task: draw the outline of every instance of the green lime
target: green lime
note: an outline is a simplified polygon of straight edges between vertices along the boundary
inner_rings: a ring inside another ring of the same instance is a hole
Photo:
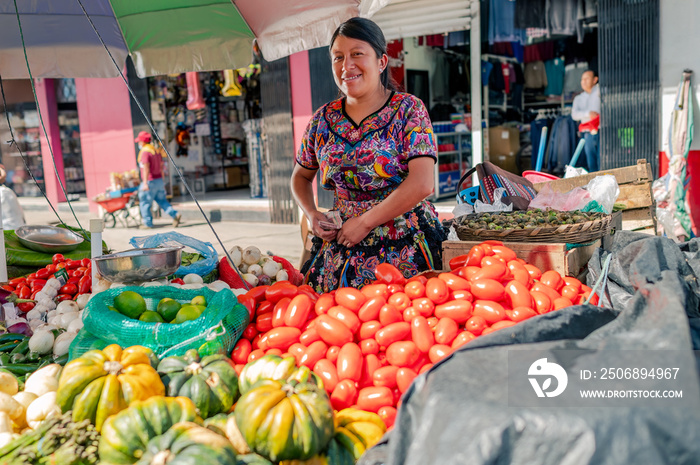
[[[139,318],[140,321],[147,322],[163,322],[165,321],[162,316],[158,313],[153,311],[144,311]]]
[[[200,295],[193,298],[190,303],[193,305],[202,306],[206,307],[207,303],[205,297]]]
[[[172,323],[177,324],[182,323],[186,321],[191,321],[197,319],[201,314],[201,310],[197,307],[190,304],[186,304],[181,307]]]
[[[142,296],[133,291],[124,291],[114,299],[114,305],[117,309],[121,313],[128,317],[135,319],[138,319],[141,314],[147,310],[146,302]]]
[[[165,321],[169,322],[173,320],[176,316],[182,305],[177,301],[173,299],[169,298],[163,298],[158,304],[156,310],[162,317]]]
[[[113,312],[121,313],[113,306],[108,306],[108,309],[111,311],[115,311]]]
[[[200,310],[200,314],[206,310],[206,306],[202,305],[193,305],[196,307]]]

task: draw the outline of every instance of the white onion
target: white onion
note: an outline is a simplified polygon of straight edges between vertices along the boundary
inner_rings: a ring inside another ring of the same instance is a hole
[[[187,284],[181,285],[181,288],[184,289],[199,289],[206,286],[202,283],[191,283]]]
[[[287,281],[289,278],[288,274],[286,270],[282,269],[276,274],[275,279],[277,281]]]
[[[262,268],[259,264],[253,264],[249,266],[248,271],[249,274],[252,274],[259,278],[263,273]]]
[[[33,331],[40,326],[43,325],[43,321],[40,319],[33,319],[35,320],[30,320],[28,323],[29,326],[32,330]]]
[[[276,276],[277,274],[282,268],[281,264],[278,263],[271,259],[266,261],[262,267],[262,273],[269,276]]]
[[[30,351],[35,352],[41,354],[45,354],[51,351],[53,347],[54,340],[54,336],[52,332],[48,330],[38,329],[29,340],[29,347]]]
[[[92,294],[82,294],[77,297],[75,302],[76,302],[80,310],[84,309],[88,302],[92,296]]]
[[[203,283],[203,279],[200,275],[193,273],[192,273],[185,275],[183,278],[184,283],[187,284]]]
[[[67,328],[67,331],[76,333],[81,329],[82,329],[84,325],[82,319],[83,318],[77,318],[70,322],[70,323]]]
[[[258,282],[259,281],[257,276],[256,276],[252,274],[246,273],[242,275],[243,279],[249,284],[253,286],[257,286]]]
[[[71,344],[77,333],[71,332],[65,332],[57,337],[53,345],[53,353],[56,358],[60,356],[68,353]]]
[[[230,285],[224,281],[220,280],[216,280],[209,284],[210,289],[211,288],[213,287],[219,289],[217,290],[226,289],[231,289]]]
[[[28,321],[36,320],[40,320],[42,316],[42,315],[41,311],[36,309],[36,306],[35,308],[26,313]]]
[[[261,257],[261,252],[256,246],[250,246],[243,250],[242,257],[242,261],[247,264],[250,265],[256,264],[260,261]]]
[[[67,329],[68,325],[74,320],[79,318],[77,310],[76,312],[72,312],[61,314],[54,324],[61,328]]]
[[[61,314],[72,312],[76,312],[80,310],[79,305],[74,301],[70,300],[60,301],[56,308],[56,313]]]
[[[231,260],[236,267],[240,266],[242,262],[242,248],[239,246],[234,246],[233,248],[228,251],[229,255],[231,258]]]

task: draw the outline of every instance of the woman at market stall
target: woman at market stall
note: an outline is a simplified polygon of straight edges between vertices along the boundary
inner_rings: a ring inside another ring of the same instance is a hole
[[[378,264],[386,262],[394,264],[406,278],[428,269],[441,269],[441,243],[446,237],[433,206],[424,199],[433,192],[436,143],[428,113],[422,101],[415,96],[397,91],[389,75],[386,42],[380,28],[372,21],[362,18],[353,18],[340,25],[331,38],[330,51],[334,79],[342,96],[323,106],[315,113],[306,130],[291,179],[292,193],[308,219],[315,237],[310,260],[301,268],[307,282],[318,291],[327,292],[341,286],[361,287],[371,282]],[[329,218],[316,207],[312,187],[313,179],[320,169],[321,187],[334,191],[334,211],[338,211],[343,222],[341,229],[329,228]]]

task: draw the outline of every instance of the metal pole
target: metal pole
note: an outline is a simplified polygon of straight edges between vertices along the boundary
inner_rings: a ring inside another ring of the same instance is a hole
[[[471,108],[472,124],[471,128],[472,144],[472,166],[482,162],[483,158],[482,109],[482,104],[481,91],[482,87],[481,76],[481,31],[480,4],[479,0],[472,0],[470,9],[472,15],[470,31],[471,92]],[[472,177],[472,186],[478,186],[478,179],[476,173]]]

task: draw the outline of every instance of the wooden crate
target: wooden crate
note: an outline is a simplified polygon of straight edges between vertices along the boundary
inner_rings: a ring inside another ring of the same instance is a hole
[[[565,193],[577,187],[583,187],[591,180],[597,176],[607,174],[614,175],[620,188],[620,194],[616,202],[625,204],[625,208],[622,212],[622,230],[639,230],[650,233],[655,235],[656,229],[655,204],[653,198],[651,187],[653,180],[652,167],[644,160],[638,160],[636,165],[604,171],[596,172],[577,177],[534,184],[535,190],[539,192],[547,183],[556,192]]]
[[[572,248],[570,244],[558,243],[510,242],[503,243],[515,252],[516,256],[538,267],[543,271],[551,269],[568,276],[581,277],[586,271],[587,264],[595,251],[599,247],[609,251],[615,232],[621,229],[623,215],[619,212],[615,212],[612,217],[610,230],[608,234],[592,243]],[[478,245],[481,241],[443,241],[443,268],[448,269],[448,264],[451,259],[460,255],[467,254],[473,245]]]

